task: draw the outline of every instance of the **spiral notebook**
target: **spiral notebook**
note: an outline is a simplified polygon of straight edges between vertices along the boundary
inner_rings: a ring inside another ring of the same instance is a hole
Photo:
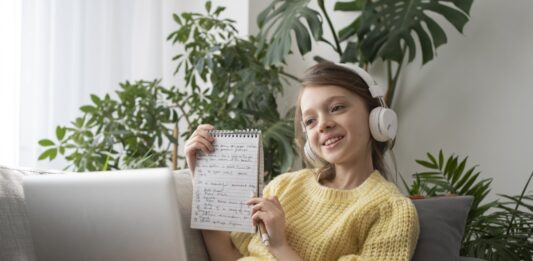
[[[194,177],[193,196],[191,219],[191,228],[228,231],[247,232],[253,233],[255,229],[251,219],[251,209],[245,203],[251,195],[260,196],[262,191],[264,166],[263,161],[263,148],[260,130],[239,130],[227,131],[217,130],[209,132],[215,138],[214,147],[214,152],[209,154],[198,151]]]

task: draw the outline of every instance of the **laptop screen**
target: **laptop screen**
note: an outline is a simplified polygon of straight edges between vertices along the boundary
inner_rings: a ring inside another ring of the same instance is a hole
[[[186,260],[184,241],[181,231],[182,221],[178,212],[176,193],[171,171],[167,169],[146,169],[110,172],[55,174],[25,177],[23,183],[25,198],[37,260]]]

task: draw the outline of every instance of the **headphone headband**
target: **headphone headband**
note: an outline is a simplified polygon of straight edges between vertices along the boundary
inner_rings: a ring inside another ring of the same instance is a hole
[[[371,75],[362,68],[358,66],[354,65],[355,66],[349,66],[348,64],[336,63],[336,65],[341,66],[345,68],[355,72],[368,86],[372,97],[375,98],[379,99],[384,97],[385,96],[385,92],[383,88],[373,79]]]

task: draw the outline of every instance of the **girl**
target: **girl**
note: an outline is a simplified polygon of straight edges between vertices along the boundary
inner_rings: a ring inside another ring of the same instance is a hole
[[[395,185],[384,179],[385,169],[383,155],[395,133],[395,126],[382,126],[369,125],[369,118],[377,117],[371,111],[382,103],[382,99],[373,98],[370,91],[376,92],[374,83],[370,76],[359,68],[352,69],[332,63],[320,63],[308,69],[302,81],[302,88],[297,101],[295,120],[296,141],[301,153],[314,168],[280,175],[271,181],[264,189],[263,198],[252,198],[246,203],[252,207],[254,225],[263,222],[270,237],[270,246],[264,245],[258,235],[253,234],[203,230],[203,236],[212,260],[308,260],[409,260],[415,248],[419,231],[417,213],[411,201],[402,195]],[[185,144],[186,160],[194,173],[196,151],[201,150],[207,153],[213,150],[212,143],[215,139],[208,134],[213,125],[200,125]],[[396,117],[388,114],[390,110],[383,117]]]

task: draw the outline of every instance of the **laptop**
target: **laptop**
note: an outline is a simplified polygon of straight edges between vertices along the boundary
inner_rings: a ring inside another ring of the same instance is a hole
[[[173,175],[169,169],[145,169],[108,172],[95,172],[25,176],[23,180],[24,193],[37,260],[71,261],[92,260],[162,260],[187,260],[184,240],[180,230],[182,226],[179,213]]]

